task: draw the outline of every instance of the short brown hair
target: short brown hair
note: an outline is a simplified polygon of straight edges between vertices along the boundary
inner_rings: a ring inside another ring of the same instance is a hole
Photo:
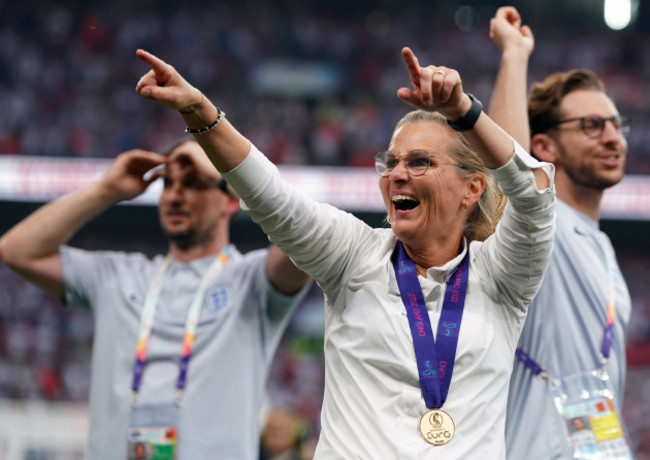
[[[531,88],[528,99],[528,112],[531,136],[545,132],[560,120],[560,106],[563,99],[567,94],[579,90],[593,90],[605,93],[603,81],[594,72],[584,69],[575,69],[565,72],[550,73],[542,82],[535,83]]]

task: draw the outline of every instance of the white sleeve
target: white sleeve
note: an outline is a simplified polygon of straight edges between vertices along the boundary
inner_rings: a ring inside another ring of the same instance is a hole
[[[323,289],[339,287],[349,267],[356,266],[356,258],[375,243],[378,237],[371,227],[351,214],[324,203],[317,202],[282,179],[276,167],[253,145],[249,154],[245,160],[235,168],[222,175],[237,192],[241,198],[243,210],[248,213],[255,222],[260,225],[271,241],[290,257],[299,268],[314,277]]]
[[[475,261],[482,273],[489,275],[483,277],[484,289],[494,299],[500,299],[500,303],[513,305],[524,311],[532,300],[542,282],[544,272],[550,260],[555,229],[555,191],[553,183],[554,170],[553,165],[537,161],[515,143],[515,155],[507,164],[498,169],[492,171],[502,191],[508,198],[508,204],[494,234],[489,237],[478,252]],[[532,168],[541,168],[548,174],[551,186],[544,190],[537,190]]]

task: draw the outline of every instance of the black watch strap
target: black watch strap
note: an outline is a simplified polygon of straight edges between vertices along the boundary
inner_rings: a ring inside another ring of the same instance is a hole
[[[470,99],[472,103],[470,110],[463,116],[459,119],[455,121],[447,120],[449,126],[453,129],[460,132],[468,130],[473,128],[481,113],[483,108],[482,103],[477,99],[470,93],[466,93]]]

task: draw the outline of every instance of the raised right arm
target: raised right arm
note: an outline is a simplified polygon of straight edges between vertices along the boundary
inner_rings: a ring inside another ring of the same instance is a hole
[[[205,128],[211,125],[218,119],[220,112],[199,90],[190,84],[176,71],[174,67],[146,51],[139,49],[135,54],[151,68],[136,84],[136,92],[143,98],[157,101],[166,108],[179,111],[189,129],[195,130]],[[217,169],[222,172],[228,172],[242,162],[249,153],[251,146],[250,141],[238,132],[225,116],[220,121],[217,127],[203,134],[195,135],[195,138]]]
[[[140,49],[135,54],[151,68],[136,84],[136,92],[143,98],[157,101],[165,107],[179,112],[190,130],[201,130],[211,127],[204,133],[195,134],[195,138],[216,168],[223,173],[230,171],[244,161],[251,149],[251,142],[236,130],[223,113],[196,88],[190,84],[170,65],[150,53]],[[300,290],[309,281],[310,277],[297,268],[288,256],[276,247],[272,246],[266,267],[269,280],[276,290],[285,294],[293,294]]]
[[[529,59],[534,47],[534,39],[531,29],[525,25],[521,26],[521,18],[515,7],[507,6],[498,9],[495,17],[490,20],[490,37],[502,53],[500,66],[489,109],[489,116],[518,142],[526,151],[530,151],[530,133],[527,109],[527,76]]]
[[[44,205],[8,231],[0,240],[0,258],[8,266],[29,281],[58,296],[64,296],[63,274],[59,250],[60,246],[68,242],[83,225],[117,202],[139,195],[159,176],[155,174],[146,180],[142,177],[146,171],[165,162],[164,157],[150,152],[135,150],[120,155],[101,179],[60,199]]]

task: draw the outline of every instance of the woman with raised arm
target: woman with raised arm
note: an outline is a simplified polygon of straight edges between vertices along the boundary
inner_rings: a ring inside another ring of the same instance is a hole
[[[504,427],[507,392],[515,349],[529,303],[537,290],[550,255],[554,229],[553,168],[530,157],[482,111],[480,101],[463,91],[459,74],[453,69],[437,66],[421,67],[410,48],[401,50],[413,88],[400,88],[397,96],[417,109],[398,121],[386,151],[378,153],[374,161],[391,228],[373,229],[351,214],[313,200],[283,181],[274,165],[229,123],[225,115],[171,66],[141,49],[136,54],[152,68],[139,81],[135,90],[144,98],[155,100],[179,113],[206,153],[241,198],[245,209],[270,237],[303,270],[313,276],[325,293],[325,345],[326,377],[320,440],[316,452],[317,459],[505,459]],[[509,200],[503,211],[498,185]]]

